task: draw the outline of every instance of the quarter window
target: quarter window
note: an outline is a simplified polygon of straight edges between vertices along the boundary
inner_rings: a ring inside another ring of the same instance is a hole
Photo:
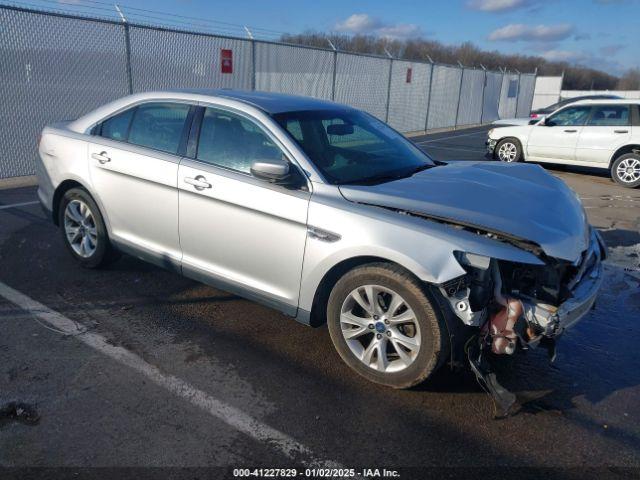
[[[141,105],[137,108],[133,117],[128,139],[129,143],[159,150],[173,154],[177,154],[190,106],[182,104],[160,103],[150,103]]]
[[[129,109],[104,121],[101,128],[100,136],[114,140],[121,141],[126,141],[127,139],[129,127],[135,109]]]
[[[549,119],[545,121],[545,125],[550,126],[583,126],[586,122],[589,116],[591,109],[589,106],[578,106],[574,107],[568,107],[553,115]]]
[[[600,105],[594,107],[592,115],[588,123],[591,126],[625,126],[630,124],[629,119],[629,107],[626,105]]]
[[[254,123],[241,116],[220,110],[207,108],[204,115],[202,122],[197,153],[197,159],[218,166],[245,173],[250,173],[250,167],[255,160],[281,159],[283,154],[279,147]]]

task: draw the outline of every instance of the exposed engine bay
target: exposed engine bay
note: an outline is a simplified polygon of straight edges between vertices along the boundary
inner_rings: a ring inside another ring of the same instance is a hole
[[[503,355],[512,355],[517,351],[543,346],[548,349],[550,361],[555,361],[556,339],[563,331],[571,326],[593,307],[596,293],[602,280],[601,262],[606,250],[596,233],[592,232],[589,247],[575,263],[550,258],[540,255],[543,265],[531,265],[499,260],[463,252],[456,252],[457,259],[467,273],[441,285],[439,289],[450,304],[454,314],[468,326],[477,328],[477,334],[464,346],[468,361],[478,380],[493,397],[497,408],[496,416],[501,417],[510,414],[516,403],[515,395],[503,388],[496,379],[491,363]]]

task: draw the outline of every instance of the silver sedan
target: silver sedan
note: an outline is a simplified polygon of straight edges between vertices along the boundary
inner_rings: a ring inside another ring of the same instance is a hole
[[[508,408],[511,399],[501,397],[488,359],[543,344],[552,349],[555,338],[590,310],[601,282],[602,240],[588,224],[580,201],[566,185],[535,165],[465,162],[446,164],[435,162],[396,131],[366,113],[328,101],[269,93],[222,90],[218,91],[174,91],[141,93],[117,100],[78,119],[44,128],[39,147],[39,197],[72,256],[84,267],[95,268],[117,259],[117,252],[125,252],[179,273],[273,307],[313,327],[327,323],[335,348],[347,364],[369,380],[397,388],[407,388],[425,380],[441,365],[467,363]]]

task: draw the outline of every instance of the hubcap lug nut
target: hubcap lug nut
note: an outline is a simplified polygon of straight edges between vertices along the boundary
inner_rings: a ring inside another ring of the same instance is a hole
[[[390,324],[390,321],[387,319],[383,322],[388,325]]]
[[[391,331],[387,331],[386,333],[388,337],[391,337]]]
[[[369,324],[368,327],[369,329],[373,329],[374,328],[374,324]]]
[[[382,335],[378,333],[376,336],[377,339],[381,339],[382,337]]]
[[[374,320],[378,320],[380,318],[376,315],[374,315],[373,318]]]

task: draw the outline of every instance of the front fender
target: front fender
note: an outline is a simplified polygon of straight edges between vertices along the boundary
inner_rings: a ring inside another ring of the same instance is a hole
[[[311,311],[315,294],[323,279],[332,268],[344,261],[361,257],[371,257],[396,263],[411,272],[422,281],[434,284],[440,284],[466,273],[454,256],[454,251],[463,251],[491,257],[525,263],[542,263],[533,254],[501,242],[444,224],[376,207],[367,206],[348,202],[339,209],[330,204],[317,203],[312,201],[309,208],[309,226],[322,229],[334,234],[333,241],[308,235],[305,251],[301,283],[299,307],[304,310]]]

